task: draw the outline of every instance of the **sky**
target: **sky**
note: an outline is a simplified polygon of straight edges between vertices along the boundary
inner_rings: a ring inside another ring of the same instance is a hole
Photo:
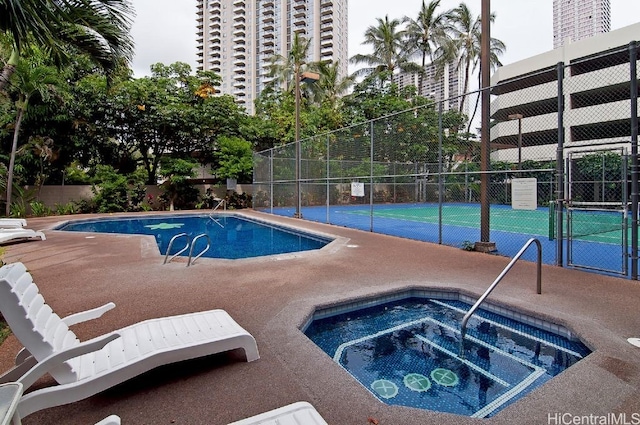
[[[136,13],[132,28],[132,34],[135,45],[135,55],[132,66],[136,77],[149,75],[151,65],[158,62],[168,65],[178,61],[188,63],[195,71],[196,65],[196,0],[131,0]],[[491,36],[506,43],[507,51],[500,59],[506,65],[553,49],[553,25],[552,0],[491,0],[491,9],[498,16],[491,28]],[[416,18],[423,0],[349,0],[349,57],[359,53],[369,53],[368,47],[362,45],[363,35],[369,26],[375,26],[378,18],[384,18],[387,14],[391,20],[405,16]],[[640,0],[611,0],[611,31],[640,21]],[[475,15],[480,15],[481,0],[464,0]],[[460,0],[441,0],[441,12],[460,5]]]

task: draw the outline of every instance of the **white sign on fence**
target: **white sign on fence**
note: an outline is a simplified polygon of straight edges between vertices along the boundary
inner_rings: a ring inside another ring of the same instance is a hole
[[[351,196],[356,197],[363,197],[365,196],[364,183],[360,182],[351,182]]]
[[[511,184],[512,209],[533,210],[537,208],[537,178],[519,178],[517,179],[512,179]]]

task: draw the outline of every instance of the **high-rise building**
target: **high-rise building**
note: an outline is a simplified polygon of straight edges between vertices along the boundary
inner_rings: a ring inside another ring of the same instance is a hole
[[[591,37],[597,34],[609,32],[610,28],[611,15],[610,10],[610,0],[554,0],[553,5],[554,49],[569,43]]]
[[[459,111],[464,87],[464,77],[462,68],[456,70],[455,64],[450,64],[444,68],[442,75],[438,76],[435,64],[426,64],[425,71],[421,78],[419,74],[415,72],[401,72],[394,75],[393,81],[401,88],[411,85],[417,87],[417,94],[426,97],[433,98],[436,102],[444,101],[443,106],[444,110],[454,109]],[[463,113],[468,113],[468,104],[469,100],[468,97],[464,100],[465,104],[462,109]]]
[[[255,100],[269,81],[268,72],[269,59],[276,55],[287,56],[296,32],[310,42],[308,62],[321,61],[338,62],[342,76],[346,76],[348,71],[348,0],[197,0],[197,21],[198,69],[216,71],[222,78],[221,93],[233,95],[238,103],[245,107],[248,113],[253,113]]]

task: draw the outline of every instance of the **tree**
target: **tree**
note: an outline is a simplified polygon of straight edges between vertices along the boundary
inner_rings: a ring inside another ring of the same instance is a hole
[[[194,168],[198,165],[194,163],[183,159],[167,157],[163,157],[161,167],[161,175],[165,178],[164,182],[160,185],[163,189],[170,203],[169,210],[173,211],[176,200],[187,183],[187,179],[194,177],[195,175]]]
[[[474,18],[466,3],[461,3],[458,7],[452,10],[449,16],[453,25],[449,26],[450,38],[437,52],[437,59],[442,67],[449,63],[455,63],[456,70],[464,69],[464,81],[459,110],[462,113],[469,86],[470,73],[480,66],[481,44],[481,21],[480,16]],[[503,42],[491,37],[489,57],[491,69],[501,66],[498,56],[502,55],[506,48]],[[496,16],[494,12],[490,16],[490,21],[494,22]]]
[[[418,89],[422,89],[424,73],[428,58],[433,63],[434,54],[438,47],[447,43],[447,32],[450,31],[450,11],[438,14],[436,11],[440,4],[440,0],[433,0],[426,4],[424,0],[416,20],[405,16],[402,21],[407,25],[405,31],[408,44],[411,55],[419,55],[420,59],[421,71],[419,75]]]
[[[233,137],[221,136],[218,140],[218,148],[215,152],[217,167],[213,170],[218,177],[237,179],[243,181],[250,181],[253,165],[253,153],[251,143],[238,137]]]
[[[371,46],[373,50],[372,53],[355,55],[349,60],[354,64],[364,64],[368,67],[360,69],[354,73],[357,76],[374,76],[379,80],[381,85],[391,79],[396,70],[420,72],[418,65],[410,61],[410,53],[404,46],[404,32],[398,29],[401,23],[398,19],[389,20],[388,14],[384,19],[377,18],[378,25],[368,27],[364,35],[365,40],[362,44]]]
[[[147,184],[155,184],[158,168],[162,158],[166,153],[179,154],[183,156],[190,155],[194,152],[204,153],[215,150],[215,142],[220,135],[237,136],[244,120],[242,112],[232,98],[226,95],[221,96],[215,95],[215,88],[219,83],[220,77],[209,71],[199,71],[193,76],[189,64],[177,62],[171,65],[153,64],[151,76],[125,82],[113,90],[112,107],[108,112],[107,122],[110,129],[110,136],[125,146],[131,155],[135,154],[147,172]]]
[[[313,101],[317,103],[321,103],[325,102],[333,109],[339,109],[341,104],[341,97],[346,94],[353,85],[355,81],[355,76],[351,75],[340,79],[339,67],[339,63],[335,62],[331,63],[327,62],[319,62],[313,65],[314,70],[319,74],[319,80],[313,84],[308,85]]]
[[[18,64],[20,57],[28,43],[32,41],[50,53],[56,64],[60,66],[67,62],[72,51],[77,51],[85,53],[109,74],[124,62],[128,62],[133,54],[133,43],[129,34],[131,12],[129,2],[125,0],[5,0],[0,3],[0,33],[11,35],[13,49],[0,74],[0,91],[6,87]]]
[[[19,136],[23,119],[31,101],[34,97],[38,96],[45,99],[53,94],[55,87],[59,82],[57,73],[55,69],[49,66],[35,64],[35,65],[22,60],[18,65],[14,72],[15,79],[11,86],[17,91],[16,108],[16,114],[9,164],[7,171],[6,207],[5,215],[10,216],[10,211],[13,186],[15,162]]]
[[[268,76],[273,79],[266,86],[271,90],[275,90],[278,88],[283,88],[285,92],[293,91],[295,87],[294,78],[304,72],[308,66],[307,59],[309,52],[310,40],[303,37],[296,32],[294,36],[292,44],[287,56],[279,55],[274,55],[269,59],[268,70]]]

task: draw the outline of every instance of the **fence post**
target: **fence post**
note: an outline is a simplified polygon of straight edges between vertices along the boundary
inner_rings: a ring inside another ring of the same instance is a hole
[[[373,201],[373,182],[374,184],[373,174],[374,166],[373,168],[374,154],[374,122],[372,119],[370,126],[370,134],[371,132],[370,141],[370,194],[369,198],[370,208],[370,232],[373,232],[373,220],[374,216]]]
[[[269,150],[269,170],[270,198],[269,202],[270,208],[270,213],[273,214],[274,204],[274,177],[273,162],[273,158],[275,151],[274,147]]]
[[[632,206],[631,210],[632,218],[631,226],[632,230],[631,267],[631,277],[634,281],[638,279],[638,156],[638,107],[637,103],[638,93],[637,68],[637,41],[631,41],[629,45],[630,71],[630,81],[631,143],[631,200]]]
[[[443,158],[442,153],[443,131],[443,103],[442,99],[439,103],[438,112],[438,127],[439,125],[438,134],[439,134],[438,141],[438,244],[442,244],[442,236],[443,226],[442,219],[443,197],[444,188],[443,175],[443,166],[442,162]]]
[[[326,155],[326,223],[329,224],[330,222],[330,144],[331,136],[327,134]]]
[[[563,89],[564,69],[564,63],[559,61],[557,65],[558,109],[557,123],[558,129],[558,139],[556,155],[556,200],[557,204],[555,214],[556,212],[556,265],[562,267],[563,265],[563,214],[564,192],[564,157],[563,153],[564,143],[564,93]]]

